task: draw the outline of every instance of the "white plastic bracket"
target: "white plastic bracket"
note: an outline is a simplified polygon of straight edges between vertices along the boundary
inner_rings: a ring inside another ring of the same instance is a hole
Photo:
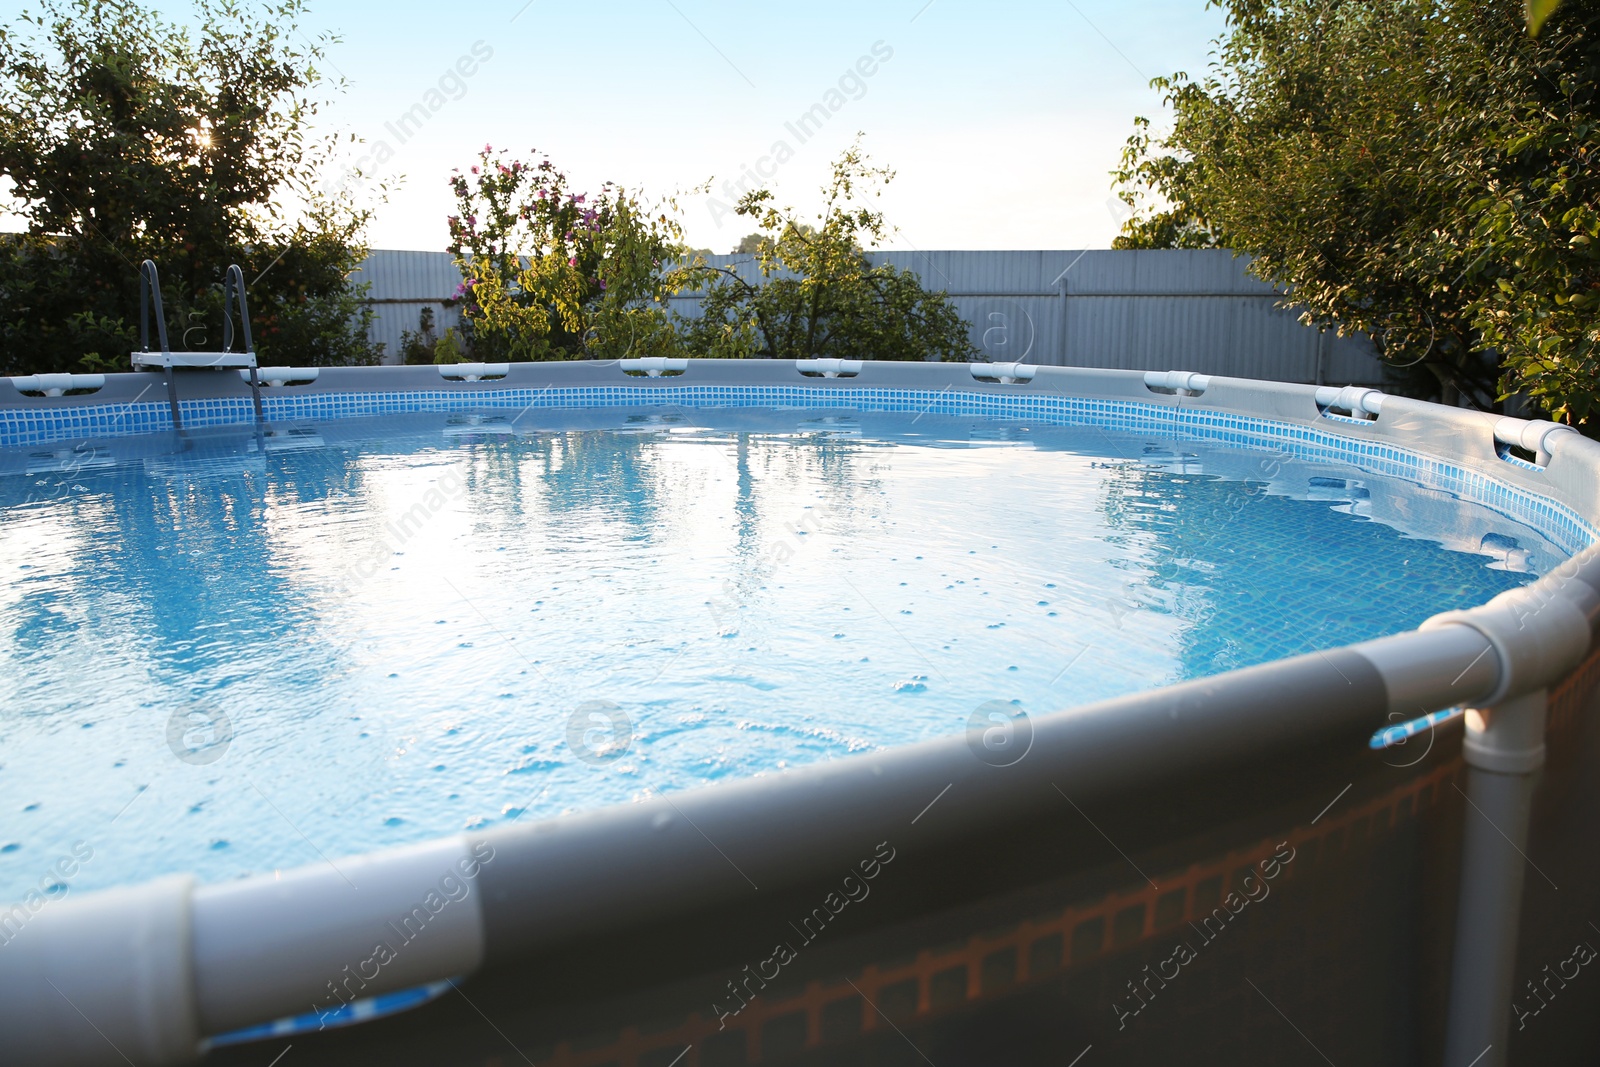
[[[1537,464],[1542,467],[1548,465],[1552,456],[1552,441],[1564,433],[1578,433],[1573,427],[1549,421],[1529,421],[1506,417],[1496,421],[1493,431],[1496,442],[1521,448],[1535,455]]]
[[[192,877],[170,876],[143,885],[21,905],[27,915],[24,922],[14,908],[0,950],[0,1037],[5,1063],[52,1065],[61,1067],[120,1062],[121,1056],[139,1064],[179,1064],[197,1060],[201,1036],[191,949]]]
[[[442,379],[455,381],[476,382],[492,378],[503,378],[509,373],[510,363],[458,363],[438,365],[438,371]]]
[[[1487,708],[1553,684],[1581,663],[1591,644],[1590,619],[1600,607],[1600,596],[1583,580],[1570,580],[1552,586],[1542,582],[1502,593],[1480,607],[1435,615],[1418,628],[1424,631],[1446,625],[1464,625],[1476,630],[1488,640],[1500,662],[1498,687],[1480,703]]]
[[[105,376],[101,374],[48,373],[25,376],[10,377],[10,381],[19,392],[28,393],[41,393],[47,397],[59,397],[72,390],[98,390],[105,385]]]
[[[968,366],[974,379],[995,379],[1004,384],[1013,384],[1023,381],[1032,381],[1037,371],[1037,366],[1016,362],[1008,363],[973,363]]]
[[[1152,371],[1144,373],[1144,384],[1152,391],[1187,396],[1198,396],[1204,393],[1210,382],[1210,376],[1191,372],[1177,371],[1160,372]]]
[[[623,359],[618,362],[625,372],[640,372],[649,377],[660,377],[668,373],[681,373],[688,369],[688,360],[683,358],[653,357],[643,357],[635,359]]]
[[[1525,774],[1533,772],[1544,764],[1546,755],[1545,736],[1547,718],[1548,690],[1540,689],[1487,708],[1467,710],[1466,731],[1463,745],[1464,757],[1470,765],[1488,771],[1507,774]]]
[[[262,367],[257,369],[258,380],[260,384],[275,387],[281,387],[289,383],[307,383],[316,381],[319,375],[319,367],[288,367]],[[249,370],[245,369],[238,372],[242,380],[249,382]]]
[[[1380,414],[1385,395],[1379,390],[1354,386],[1341,387],[1318,387],[1315,392],[1315,401],[1325,414],[1329,410],[1345,413],[1350,417],[1370,421]]]
[[[861,372],[863,364],[862,360],[849,360],[830,358],[804,360],[798,359],[794,361],[797,370],[804,375],[819,376],[826,378],[853,377]]]

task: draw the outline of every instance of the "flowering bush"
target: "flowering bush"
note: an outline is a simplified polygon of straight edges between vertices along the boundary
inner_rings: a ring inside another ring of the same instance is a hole
[[[665,303],[680,281],[675,264],[685,254],[680,227],[664,209],[652,209],[622,187],[606,182],[595,196],[570,190],[569,178],[544,157],[528,163],[486,145],[467,172],[454,171],[449,179],[458,209],[449,219],[450,246],[464,280],[456,294],[462,305],[464,327],[475,359],[511,360],[604,359],[674,353],[678,344]]]

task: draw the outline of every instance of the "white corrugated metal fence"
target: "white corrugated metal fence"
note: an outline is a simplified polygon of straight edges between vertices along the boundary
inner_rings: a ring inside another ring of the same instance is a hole
[[[972,343],[991,360],[1139,370],[1185,369],[1203,373],[1308,383],[1381,384],[1383,368],[1366,338],[1338,338],[1301,325],[1296,313],[1278,308],[1280,292],[1246,273],[1246,260],[1217,250],[1062,251],[920,251],[879,253],[875,258],[917,273],[926,287],[945,290],[972,328]],[[372,338],[385,344],[387,361],[397,361],[401,330],[416,330],[421,307],[434,306],[440,332],[459,317],[443,304],[456,290],[460,277],[447,253],[373,251],[355,280],[369,282],[376,318]],[[751,270],[751,256],[710,256],[711,264]],[[689,294],[673,301],[677,311],[693,315],[698,300]]]

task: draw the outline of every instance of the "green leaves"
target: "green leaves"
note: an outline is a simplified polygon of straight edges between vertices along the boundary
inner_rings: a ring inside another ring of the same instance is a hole
[[[1179,76],[1161,82],[1175,117],[1171,134],[1157,140],[1139,119],[1117,172],[1121,196],[1134,210],[1117,247],[1183,247],[1211,240],[1252,256],[1252,271],[1283,286],[1307,322],[1369,334],[1395,370],[1395,388],[1488,407],[1515,393],[1532,397],[1554,416],[1581,423],[1600,411],[1593,294],[1600,289],[1600,262],[1596,258],[1600,90],[1592,57],[1600,51],[1600,1],[1572,0],[1536,40],[1524,31],[1524,9],[1512,0],[1426,0],[1398,5],[1375,0],[1308,0],[1288,6],[1226,0],[1230,27],[1208,76],[1196,83]]]
[[[471,167],[450,177],[458,208],[449,220],[453,251],[463,275],[463,314],[474,359],[593,359],[686,354],[709,358],[808,358],[822,356],[867,359],[970,358],[967,325],[942,293],[929,293],[911,273],[870,262],[863,251],[888,239],[888,225],[866,198],[893,173],[870,165],[856,144],[835,161],[822,212],[813,223],[799,220],[764,189],[749,191],[736,208],[760,227],[746,242],[754,257],[754,271],[711,268],[684,247],[672,202],[654,206],[610,183],[595,194],[578,194],[548,159],[523,160],[486,148]],[[686,288],[702,292],[702,315],[688,320],[668,313],[667,299]]]
[[[680,283],[670,265],[684,256],[680,227],[666,211],[609,182],[596,194],[572,192],[566,175],[544,157],[525,161],[486,146],[466,172],[454,171],[448,182],[457,199],[456,213],[448,218],[452,252],[463,275],[463,315],[475,358],[499,360],[605,359],[673,354],[676,349],[665,304]]]
[[[778,208],[769,190],[752,190],[741,199],[736,212],[755,221],[760,231],[745,240],[754,250],[757,279],[733,269],[696,268],[689,273],[704,292],[701,317],[683,322],[685,343],[692,354],[708,357],[837,358],[880,360],[967,359],[976,354],[968,337],[969,328],[942,292],[928,292],[915,275],[886,264],[874,265],[864,253],[885,241],[890,231],[882,215],[868,201],[894,172],[870,165],[857,140],[834,163],[830,183],[822,189],[823,209],[812,222],[801,221],[790,208]]]
[[[1562,0],[1525,0],[1525,17],[1528,32],[1530,36],[1538,36],[1547,19],[1561,6]]]
[[[379,353],[366,339],[370,315],[345,279],[364,257],[361,235],[370,213],[317,187],[332,145],[308,140],[307,125],[318,108],[320,48],[297,35],[302,3],[248,10],[228,0],[200,0],[192,28],[168,22],[156,12],[113,0],[46,0],[0,34],[0,172],[12,180],[27,232],[0,236],[0,292],[28,294],[25,312],[13,302],[0,316],[0,374],[126,366],[139,316],[136,263],[150,257],[160,265],[172,335],[192,349],[220,343],[222,274],[233,261],[245,268],[257,344],[264,359],[326,364],[372,362]],[[281,205],[291,202],[305,206],[292,216]]]

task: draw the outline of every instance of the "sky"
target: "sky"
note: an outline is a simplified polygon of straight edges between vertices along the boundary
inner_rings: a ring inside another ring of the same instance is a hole
[[[611,180],[656,199],[677,193],[689,244],[723,253],[754,227],[727,210],[741,175],[773,187],[779,202],[813,214],[832,161],[860,132],[868,155],[897,172],[878,203],[896,232],[891,247],[954,249],[1106,248],[1121,223],[1109,178],[1137,114],[1161,121],[1165,109],[1148,79],[1175,71],[1204,72],[1223,17],[1202,0],[1071,0],[983,3],[972,0],[818,0],[804,4],[760,4],[702,0],[622,0],[602,5],[495,0],[463,5],[313,0],[302,29],[311,37],[333,32],[324,72],[347,82],[318,116],[319,131],[353,134],[366,142],[328,166],[326,184],[349,182],[348,169],[370,153],[366,168],[391,187],[367,234],[371,248],[438,250],[446,245],[450,170],[469,166],[485,145],[546,154],[583,189]],[[175,18],[189,16],[186,2],[152,4]],[[818,104],[828,119],[802,127],[798,120]],[[31,5],[0,2],[7,24]],[[375,197],[375,187],[355,179],[360,196]],[[423,120],[398,121],[420,103]],[[710,180],[713,192],[680,195]]]

